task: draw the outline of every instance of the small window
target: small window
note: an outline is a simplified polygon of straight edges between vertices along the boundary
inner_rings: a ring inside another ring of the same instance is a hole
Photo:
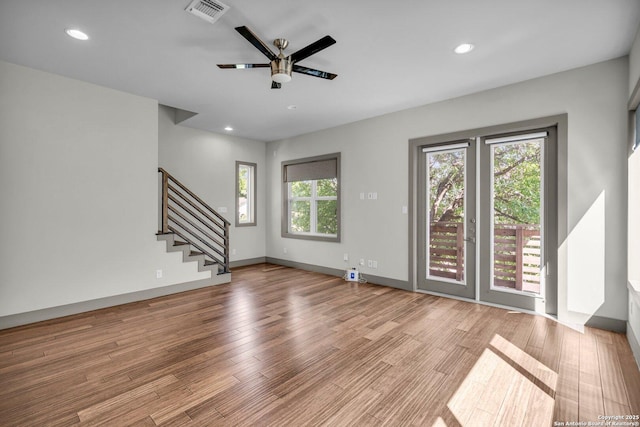
[[[283,162],[283,200],[282,233],[283,237],[340,242],[340,188],[339,183],[340,153],[329,155]]]
[[[236,226],[252,226],[256,225],[256,171],[257,165],[253,163],[236,161]]]

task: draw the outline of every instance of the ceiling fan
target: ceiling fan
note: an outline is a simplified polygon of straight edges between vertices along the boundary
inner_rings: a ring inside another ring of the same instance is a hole
[[[278,56],[246,26],[241,26],[235,28],[239,33],[266,56],[270,61],[270,63],[260,64],[217,64],[220,69],[233,69],[262,68],[271,68],[272,85],[271,89],[280,89],[282,84],[290,81],[292,71],[317,77],[331,80],[338,76],[335,74],[326,72],[302,66],[296,63],[336,43],[334,39],[328,35],[287,56],[283,52],[287,47],[289,42],[285,39],[281,38],[275,39],[273,43],[279,50]]]

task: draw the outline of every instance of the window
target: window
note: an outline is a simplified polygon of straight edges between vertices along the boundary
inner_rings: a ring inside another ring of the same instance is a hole
[[[309,158],[282,162],[283,190],[282,188],[283,200],[282,231],[283,237],[340,242],[340,187],[339,183],[340,159],[340,153],[326,155]]]
[[[236,226],[252,226],[256,225],[256,213],[255,209],[256,203],[256,164],[252,163],[236,161]]]

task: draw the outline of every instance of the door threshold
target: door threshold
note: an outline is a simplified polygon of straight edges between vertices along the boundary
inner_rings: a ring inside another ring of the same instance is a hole
[[[514,307],[507,306],[475,299],[466,298],[432,291],[423,290],[418,288],[415,292],[446,298],[467,302],[498,308],[523,313],[525,314],[538,315],[560,323],[564,325],[564,322],[559,322],[557,316],[525,309]],[[571,327],[575,329],[572,325],[565,325]]]

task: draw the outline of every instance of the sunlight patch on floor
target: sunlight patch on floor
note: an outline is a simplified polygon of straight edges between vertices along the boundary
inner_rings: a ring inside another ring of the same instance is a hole
[[[449,401],[447,406],[462,427],[469,426],[500,425],[550,425],[553,417],[555,392],[557,380],[557,374],[498,334],[491,339],[490,347],[485,349],[482,354]],[[442,419],[438,419],[443,423],[434,425],[446,425]]]

